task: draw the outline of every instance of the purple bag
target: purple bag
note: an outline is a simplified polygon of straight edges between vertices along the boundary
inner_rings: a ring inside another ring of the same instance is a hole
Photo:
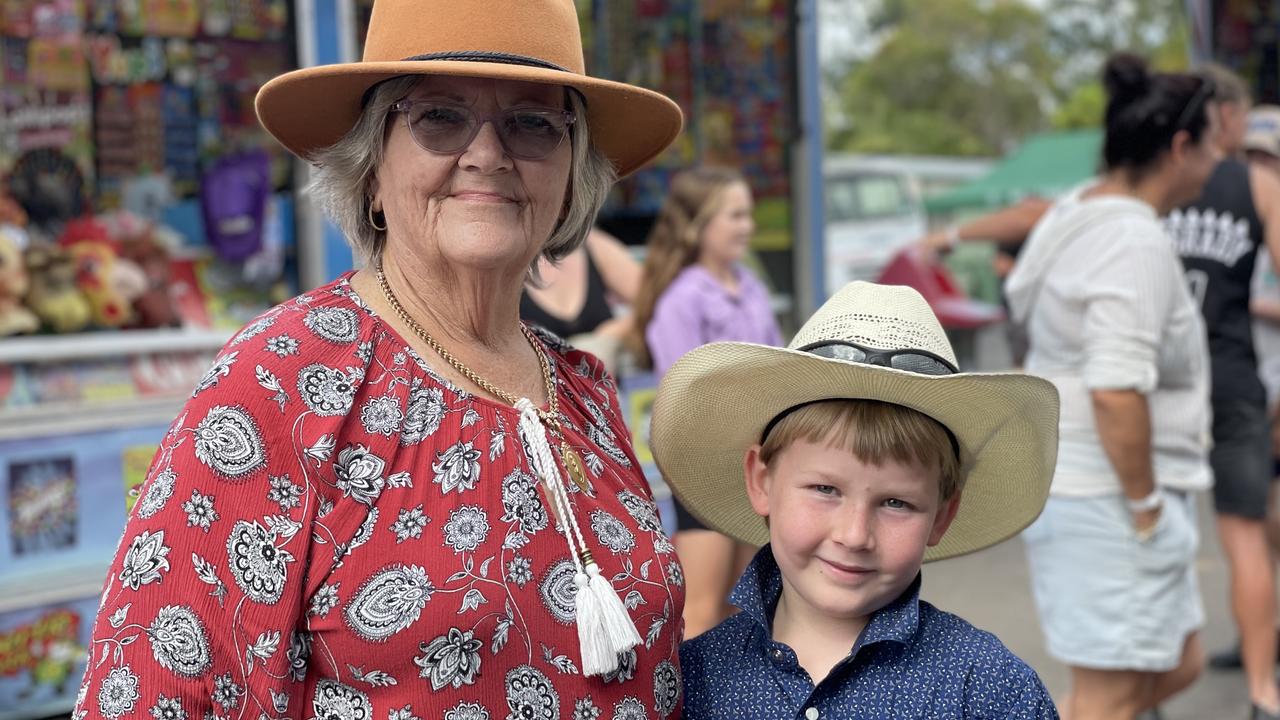
[[[202,212],[208,243],[218,257],[226,262],[239,263],[258,252],[262,246],[266,205],[272,189],[270,175],[270,161],[266,152],[259,149],[220,158],[203,176],[199,192]]]

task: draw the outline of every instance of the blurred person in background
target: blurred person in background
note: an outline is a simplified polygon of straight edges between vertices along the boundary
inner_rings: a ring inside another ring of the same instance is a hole
[[[1217,143],[1224,157],[1208,180],[1202,197],[1171,213],[1165,225],[1184,263],[1186,274],[1206,324],[1212,369],[1214,499],[1220,540],[1231,569],[1232,609],[1244,643],[1213,655],[1209,664],[1219,668],[1246,668],[1250,696],[1258,707],[1275,711],[1280,702],[1272,669],[1277,659],[1277,636],[1274,618],[1276,610],[1274,548],[1280,546],[1280,527],[1267,523],[1275,474],[1264,378],[1275,353],[1256,352],[1250,330],[1250,312],[1256,317],[1280,316],[1280,306],[1250,301],[1255,266],[1280,255],[1280,185],[1274,172],[1280,171],[1279,108],[1267,106],[1250,112],[1250,96],[1242,80],[1224,67],[1209,65],[1197,73],[1214,81],[1216,111],[1221,129]],[[1024,205],[985,216],[974,223],[997,239],[1021,235],[1038,217]],[[925,248],[943,248],[980,235],[952,230],[932,234],[923,240]]]
[[[1229,564],[1231,606],[1241,641],[1240,653],[1256,717],[1280,719],[1280,695],[1275,678],[1276,648],[1276,576],[1266,520],[1274,472],[1265,393],[1253,340],[1250,298],[1259,248],[1270,247],[1272,258],[1280,257],[1280,180],[1263,165],[1249,164],[1242,158],[1250,98],[1243,81],[1225,68],[1210,65],[1199,72],[1214,83],[1221,130],[1218,144],[1225,157],[1214,169],[1199,198],[1168,215],[1165,228],[1183,262],[1188,283],[1200,307],[1207,330],[1211,362],[1212,432],[1213,444],[1210,460],[1214,475],[1214,501],[1220,542]]]
[[[1008,311],[1008,301],[1004,292],[1003,281],[1014,268],[1020,250],[1034,226],[1052,205],[1052,200],[1031,196],[1013,205],[932,231],[917,241],[917,246],[935,263],[938,255],[949,253],[961,242],[993,242],[996,252],[992,260],[992,268],[997,278],[1001,281],[1000,302]],[[1013,364],[1020,367],[1024,363],[1027,350],[1026,330],[1020,323],[1006,323],[1005,331]]]
[[[575,348],[589,352],[603,361],[610,372],[616,374],[623,340],[631,328],[630,316],[615,316],[612,305],[618,303],[629,305],[634,302],[639,287],[642,269],[620,240],[597,228],[592,228],[582,246],[555,263],[543,260],[538,263],[536,275],[526,283],[520,303],[520,316],[526,322],[540,327],[564,339]]]
[[[1259,367],[1259,375],[1267,392],[1267,403],[1271,419],[1273,452],[1277,459],[1276,475],[1280,478],[1280,278],[1268,248],[1260,248],[1250,305],[1254,320],[1253,328]],[[1265,167],[1280,177],[1280,107],[1265,104],[1250,111],[1248,127],[1243,146],[1250,163]],[[1273,514],[1271,519],[1273,551],[1280,547],[1277,537],[1280,524]],[[1276,507],[1274,496],[1269,506],[1274,514]],[[1273,496],[1277,485],[1273,481]]]
[[[635,305],[631,344],[640,366],[651,366],[659,379],[685,352],[714,341],[738,341],[777,346],[783,343],[765,285],[743,264],[754,230],[752,193],[743,176],[735,169],[708,166],[682,171],[675,176],[649,236],[641,286]],[[676,502],[677,527],[674,542],[686,574],[685,638],[691,638],[717,625],[733,611],[727,597],[755,550],[709,528]]]
[[[1199,674],[1203,657],[1197,634],[1204,617],[1194,565],[1198,536],[1192,493],[1211,485],[1205,441],[1209,426],[1207,351],[1203,325],[1159,216],[1196,197],[1218,160],[1212,81],[1190,75],[1151,73],[1142,59],[1122,53],[1109,59],[1102,75],[1107,92],[1102,175],[1060,198],[1034,228],[1005,287],[1014,319],[1027,324],[1030,348],[1025,370],[1053,381],[1061,396],[1060,442],[1056,470],[1045,511],[1024,533],[1035,598],[1050,655],[1070,666],[1072,684],[1065,712],[1072,720],[1132,719],[1188,686]]]
[[[680,716],[678,653],[683,593],[679,564],[661,528],[618,405],[614,382],[598,361],[520,323],[518,310],[525,279],[539,258],[555,262],[582,244],[614,181],[658,155],[681,130],[681,111],[662,94],[585,75],[577,13],[569,0],[375,0],[363,61],[297,70],[268,81],[256,96],[260,122],[288,149],[316,166],[312,190],[354,248],[362,268],[271,310],[238,333],[220,354],[161,443],[108,575],[76,717],[91,718],[525,718]]]

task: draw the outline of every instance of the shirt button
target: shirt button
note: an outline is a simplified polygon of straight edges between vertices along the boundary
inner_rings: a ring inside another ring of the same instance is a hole
[[[774,649],[772,652],[773,658],[776,660],[780,660],[782,657],[782,653],[780,649]]]
[[[819,710],[815,707],[809,707],[805,712],[805,717],[809,720],[818,720],[820,715]]]

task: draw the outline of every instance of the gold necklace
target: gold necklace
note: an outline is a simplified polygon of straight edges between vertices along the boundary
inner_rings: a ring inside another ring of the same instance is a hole
[[[547,411],[537,410],[539,417],[561,440],[559,451],[563,465],[573,481],[585,493],[594,496],[590,483],[587,479],[582,458],[568,445],[561,428],[559,406],[549,360],[530,329],[523,322],[518,326],[538,358],[547,397]],[[441,344],[410,316],[391,289],[380,263],[376,269],[376,276],[384,297],[400,319],[413,330],[415,334],[452,367],[477,386],[514,407],[519,401],[515,396],[495,386],[474,372]]]

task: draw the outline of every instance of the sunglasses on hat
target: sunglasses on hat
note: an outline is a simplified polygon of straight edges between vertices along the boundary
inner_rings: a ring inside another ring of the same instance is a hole
[[[958,369],[947,360],[928,351],[917,349],[876,349],[846,341],[832,340],[803,346],[797,349],[826,358],[892,368],[927,375],[949,375],[959,373]]]

